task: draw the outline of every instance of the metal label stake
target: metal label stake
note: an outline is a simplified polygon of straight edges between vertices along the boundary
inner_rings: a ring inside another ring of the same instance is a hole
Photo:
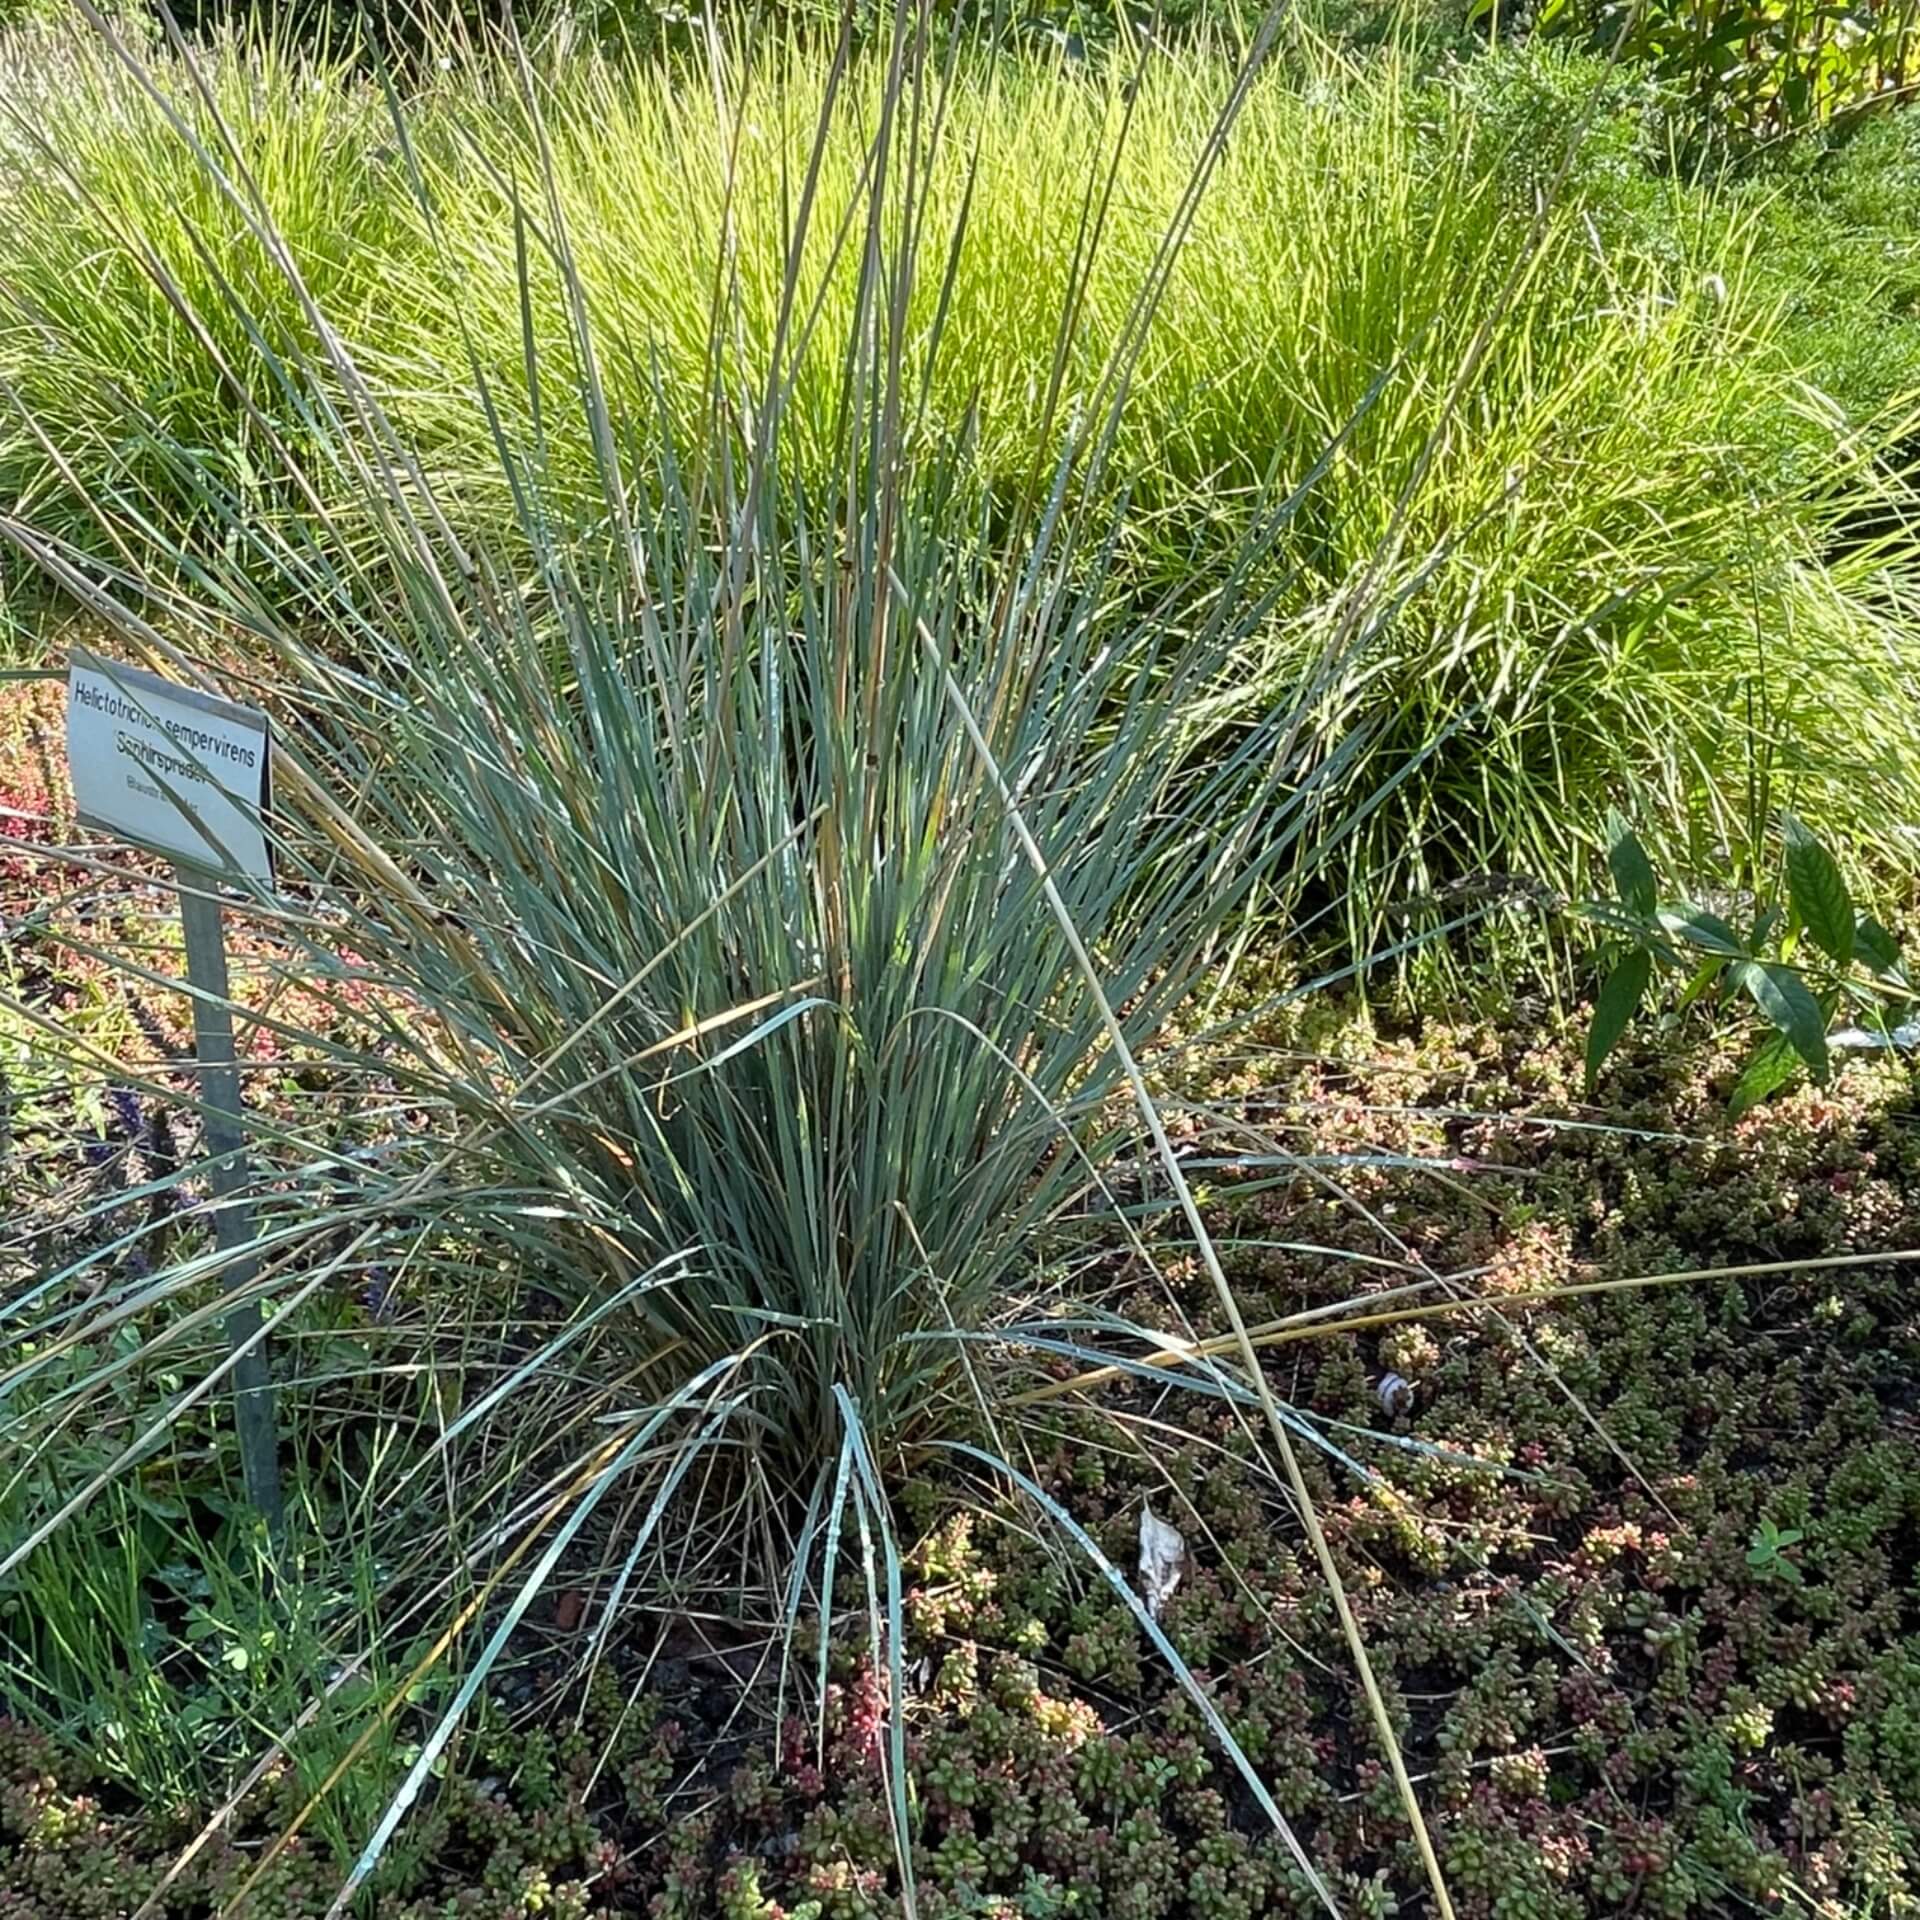
[[[235,1256],[223,1267],[223,1290],[230,1294],[251,1286],[259,1271],[256,1256],[236,1253],[254,1242],[254,1224],[244,1134],[244,1113],[229,1006],[229,983],[220,904],[188,870],[175,866],[190,982],[201,991],[192,998],[205,1144],[210,1154],[209,1181],[214,1196],[213,1229],[217,1246]],[[283,1519],[269,1362],[258,1300],[249,1298],[229,1309],[223,1324],[230,1349],[246,1347],[233,1368],[235,1417],[248,1496],[276,1533]]]
[[[77,818],[84,824],[172,859],[181,912],[192,1001],[215,1242],[230,1258],[223,1270],[223,1290],[232,1295],[250,1287],[258,1274],[251,1203],[243,1102],[235,1050],[222,910],[216,889],[224,879],[271,888],[274,870],[264,824],[270,797],[270,738],[266,714],[75,649],[69,665],[68,747]],[[250,1296],[229,1308],[223,1324],[234,1362],[235,1418],[248,1497],[276,1533],[283,1514],[270,1368],[259,1302]]]

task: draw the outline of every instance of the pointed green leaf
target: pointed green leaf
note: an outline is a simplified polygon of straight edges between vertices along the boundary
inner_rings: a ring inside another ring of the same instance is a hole
[[[1746,957],[1749,951],[1730,924],[1706,910],[1690,906],[1661,908],[1657,916],[1660,926],[1667,932],[1707,953],[1730,958]]]
[[[1854,911],[1843,876],[1828,850],[1791,812],[1784,817],[1787,874],[1794,911],[1820,949],[1842,966],[1850,965],[1854,954],[1856,934]]]
[[[1790,1039],[1783,1033],[1776,1031],[1767,1035],[1749,1059],[1733,1089],[1729,1102],[1729,1115],[1736,1119],[1763,1101],[1787,1082],[1799,1068],[1800,1058]]]
[[[1879,977],[1904,978],[1904,970],[1898,943],[1890,932],[1873,917],[1862,915],[1854,928],[1853,957]]]
[[[1657,885],[1652,867],[1643,847],[1623,817],[1616,811],[1610,811],[1607,824],[1608,845],[1607,859],[1621,902],[1640,918],[1649,918],[1654,914],[1657,898]]]
[[[1646,991],[1651,975],[1651,956],[1643,947],[1632,950],[1611,970],[1597,997],[1586,1049],[1586,1087],[1590,1094],[1602,1066],[1625,1030]]]
[[[1826,1018],[1819,1004],[1798,973],[1785,966],[1747,962],[1736,970],[1739,985],[1746,991],[1769,1021],[1790,1041],[1796,1053],[1819,1073],[1827,1069]]]

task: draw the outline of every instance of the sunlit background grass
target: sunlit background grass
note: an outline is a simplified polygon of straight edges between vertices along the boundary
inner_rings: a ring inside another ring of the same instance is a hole
[[[1837,395],[1818,376],[1845,371],[1849,325],[1804,326],[1769,255],[1784,219],[1764,197],[1649,166],[1645,104],[1590,62],[1554,53],[1427,77],[1390,52],[1360,62],[1301,31],[1255,87],[1138,355],[1109,459],[1072,482],[1121,517],[1114,587],[1147,599],[1230,552],[1264,488],[1314,483],[1270,557],[1276,594],[1239,659],[1247,710],[1287,694],[1336,635],[1344,662],[1314,726],[1323,741],[1371,728],[1361,787],[1403,781],[1354,843],[1336,928],[1367,945],[1408,901],[1494,874],[1577,892],[1602,794],[1629,793],[1677,854],[1735,865],[1752,839],[1755,792],[1775,789],[1855,849],[1897,863],[1916,815],[1903,400],[1884,360]],[[314,347],[281,273],[215,177],[243,177],[463,533],[511,539],[515,517],[494,426],[542,443],[549,511],[592,522],[599,498],[587,421],[535,392],[528,367],[567,365],[572,314],[542,249],[562,229],[592,321],[609,419],[695,454],[714,406],[745,407],[786,328],[783,457],[795,478],[829,485],[846,418],[846,351],[864,264],[843,228],[865,189],[879,82],[857,73],[811,154],[830,55],[816,39],[662,69],[576,47],[523,79],[505,54],[469,52],[425,82],[399,128],[376,78],[268,44],[228,44],[198,100],[163,56],[184,138],[105,51],[57,36],[29,55],[3,200],[11,233],[0,359],[19,411],[0,426],[0,480],[36,521],[107,554],[88,500],[122,499],[113,540],[141,544],[206,525],[208,485],[347,554],[368,538],[351,484],[323,495],[324,521],[290,496],[271,440],[304,441],[272,362]],[[900,334],[911,456],[952,458],[969,511],[1006,516],[1048,483],[1052,436],[1098,398],[1136,288],[1188,177],[1231,60],[1201,47],[1147,68],[957,56],[938,144],[910,129],[881,193],[889,233],[909,216],[964,243],[920,257]],[[783,239],[804,194],[818,207],[786,312]],[[1398,598],[1392,619],[1353,644],[1353,602]],[[1051,319],[1071,290],[1078,321],[1059,365]],[[1099,165],[1124,126],[1126,165],[1109,181]],[[1815,332],[1834,360],[1808,366]]]

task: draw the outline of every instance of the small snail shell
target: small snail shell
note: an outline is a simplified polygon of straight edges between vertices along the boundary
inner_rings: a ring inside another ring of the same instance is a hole
[[[1396,1416],[1411,1409],[1415,1396],[1415,1390],[1411,1382],[1397,1372],[1389,1372],[1380,1379],[1375,1388],[1376,1397],[1388,1416]]]

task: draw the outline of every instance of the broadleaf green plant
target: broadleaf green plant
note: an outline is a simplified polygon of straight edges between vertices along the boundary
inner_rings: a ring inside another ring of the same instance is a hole
[[[1617,938],[1597,995],[1585,1052],[1588,1090],[1639,1011],[1658,973],[1684,972],[1681,1010],[1712,994],[1722,1003],[1744,996],[1769,1027],[1735,1085],[1729,1103],[1737,1115],[1785,1085],[1801,1065],[1824,1078],[1834,1045],[1912,1045],[1910,1029],[1889,1025],[1889,1012],[1913,1005],[1913,985],[1893,935],[1854,902],[1839,864],[1823,842],[1791,811],[1779,821],[1783,886],[1742,903],[1747,933],[1721,914],[1684,900],[1661,900],[1653,862],[1625,819],[1616,812],[1609,816],[1606,838],[1616,900],[1586,903],[1581,913]],[[1842,1007],[1865,1024],[1829,1032]]]
[[[1645,64],[1683,89],[1707,131],[1758,139],[1810,132],[1909,100],[1920,71],[1920,16],[1913,0],[1546,0],[1532,13],[1535,30],[1571,33]],[[1514,11],[1493,0],[1472,0],[1473,16],[1494,21]]]

